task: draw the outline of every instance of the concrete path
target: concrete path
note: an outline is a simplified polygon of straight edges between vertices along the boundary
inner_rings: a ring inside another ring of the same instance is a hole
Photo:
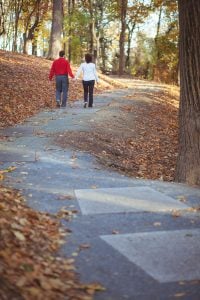
[[[2,130],[0,134],[9,137],[1,145],[0,159],[2,163],[1,167],[16,166],[16,170],[10,174],[5,183],[10,186],[20,189],[27,199],[28,205],[37,210],[53,213],[57,212],[63,207],[78,211],[71,222],[63,221],[63,225],[71,229],[72,233],[67,242],[61,249],[61,255],[76,257],[76,265],[82,282],[100,282],[107,290],[96,294],[95,299],[108,300],[135,300],[177,299],[200,300],[200,220],[198,212],[190,208],[200,207],[200,190],[183,185],[156,181],[132,179],[112,171],[104,170],[91,155],[78,151],[61,149],[53,143],[51,134],[56,133],[62,136],[63,130],[89,130],[89,124],[94,123],[98,112],[113,100],[119,101],[124,94],[130,94],[130,90],[122,90],[96,96],[95,109],[83,109],[82,102],[75,102],[72,107],[50,111],[45,111],[27,120],[24,124]]]

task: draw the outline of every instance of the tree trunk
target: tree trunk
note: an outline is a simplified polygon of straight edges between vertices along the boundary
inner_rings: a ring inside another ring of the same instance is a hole
[[[134,23],[129,26],[128,27],[128,39],[127,54],[126,61],[125,65],[127,69],[128,68],[130,67],[130,57],[131,47],[131,43],[133,35],[133,34],[135,27],[136,24]]]
[[[120,9],[121,27],[119,43],[119,47],[120,51],[119,56],[119,75],[122,75],[124,71],[125,60],[124,49],[125,40],[126,26],[126,22],[127,4],[127,0],[120,0]]]
[[[72,57],[72,47],[71,43],[72,37],[71,39],[72,33],[72,21],[71,19],[73,15],[75,7],[75,0],[68,0],[68,12],[69,22],[68,39],[68,44],[66,45],[68,56],[69,61],[71,61]]]
[[[0,1],[0,36],[4,34],[5,34],[5,13],[3,3],[4,2]]]
[[[155,38],[155,63],[153,71],[153,79],[158,80],[158,78],[154,78],[157,76],[155,75],[157,72],[158,67],[159,69],[160,52],[158,41],[160,33],[161,22],[161,18],[163,9],[163,4],[161,3],[159,11],[159,15],[157,25],[157,30]]]
[[[55,59],[57,56],[58,58],[59,51],[62,50],[62,42],[61,40],[63,28],[63,1],[61,0],[53,0],[53,16],[52,21],[51,36],[50,41],[48,58],[53,59]]]
[[[37,42],[36,41],[32,41],[32,55],[38,56],[37,55]]]
[[[26,54],[28,53],[28,48],[27,44],[29,44],[27,42],[28,40],[26,36],[26,33],[23,33],[23,53]]]
[[[180,101],[179,124],[179,153],[177,161],[176,177],[176,181],[183,182],[194,185],[200,185],[200,38],[200,8],[199,1],[193,0],[179,0],[179,10],[180,32],[180,86],[181,90]]]
[[[14,1],[13,5],[14,5],[15,20],[14,27],[14,32],[13,45],[12,49],[14,52],[17,51],[17,44],[18,30],[19,20],[22,9],[23,3],[23,1]]]
[[[90,21],[89,28],[90,36],[89,47],[89,51],[93,56],[94,50],[94,39],[95,33],[94,35],[95,27],[94,20],[93,5],[93,0],[89,0],[89,5]]]

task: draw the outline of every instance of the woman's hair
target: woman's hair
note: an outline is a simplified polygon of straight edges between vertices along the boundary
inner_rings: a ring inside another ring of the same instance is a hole
[[[64,57],[65,53],[64,49],[63,51],[62,49],[59,53],[59,57]]]
[[[88,53],[86,54],[85,55],[85,59],[86,63],[88,63],[92,62],[92,55]]]

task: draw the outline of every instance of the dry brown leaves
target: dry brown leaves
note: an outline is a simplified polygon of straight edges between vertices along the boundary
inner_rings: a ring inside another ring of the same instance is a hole
[[[52,62],[46,59],[0,50],[0,91],[1,89],[0,98],[0,113],[1,117],[0,122],[0,128],[20,123],[28,117],[45,108],[55,107],[55,86],[54,81],[49,82],[48,78],[49,72]],[[72,101],[82,99],[82,93],[83,94],[81,81],[72,81],[70,78],[69,101]],[[102,90],[113,88],[113,86],[119,86],[119,84],[103,75],[100,75],[101,81],[96,90],[99,94]],[[73,71],[76,72],[77,67],[72,67]]]
[[[118,114],[115,106],[115,118],[105,121],[102,114],[102,122],[93,124],[92,132],[82,132],[78,133],[72,132],[66,132],[63,137],[56,140],[62,147],[71,146],[94,154],[100,162],[125,174],[139,178],[152,179],[158,179],[168,181],[174,181],[175,166],[177,154],[178,124],[177,118],[178,106],[178,100],[169,95],[165,92],[154,93],[142,95],[142,94],[132,96],[133,100],[132,104],[128,105],[123,105],[123,99],[119,107]],[[144,96],[151,99],[150,103],[141,100]],[[141,101],[137,102],[140,96]]]
[[[97,283],[85,285],[78,282],[75,272],[74,259],[64,259],[55,255],[55,251],[63,244],[63,239],[67,234],[68,230],[64,231],[60,226],[59,218],[53,217],[46,214],[37,212],[31,209],[26,206],[22,197],[18,191],[0,186],[0,275],[1,279],[0,286],[0,295],[2,300],[18,299],[37,300],[44,299],[53,300],[57,299],[90,300],[95,292],[103,288]]]

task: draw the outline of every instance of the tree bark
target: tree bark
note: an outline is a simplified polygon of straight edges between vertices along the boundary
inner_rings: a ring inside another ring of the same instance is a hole
[[[68,42],[66,46],[67,51],[66,51],[68,54],[68,60],[71,61],[72,57],[72,43],[71,45],[72,38],[71,38],[73,33],[72,30],[72,19],[71,19],[74,13],[75,7],[75,0],[68,0],[67,7],[68,14],[69,20],[69,26],[68,33],[66,33],[68,36]]]
[[[158,41],[160,33],[161,22],[161,18],[163,9],[163,4],[161,3],[159,10],[159,15],[157,25],[157,27],[155,39],[154,42],[155,40],[155,64],[153,70],[153,79],[158,80],[158,78],[156,78],[157,69],[159,68],[160,55],[160,51]]]
[[[52,21],[51,36],[50,41],[48,58],[51,59],[55,59],[57,56],[58,58],[59,51],[62,50],[62,43],[61,38],[62,40],[63,24],[63,1],[61,0],[53,0],[53,16]]]
[[[14,52],[18,51],[17,50],[17,45],[18,29],[19,22],[21,11],[22,11],[23,1],[14,1],[13,5],[14,5],[15,21],[14,28],[14,32],[13,47],[12,47]]]
[[[176,176],[176,181],[183,182],[194,185],[200,185],[200,38],[200,10],[199,1],[193,0],[179,0],[179,12],[180,34],[180,86],[181,90],[180,99],[179,122],[179,152],[177,161]]]
[[[3,3],[4,2],[0,1],[0,36],[4,34],[5,34],[5,13]]]
[[[90,37],[89,47],[89,51],[93,56],[94,51],[94,47],[95,33],[95,24],[93,8],[93,0],[89,0],[89,5],[90,21],[89,27]]]
[[[119,56],[119,75],[122,75],[124,72],[125,58],[124,49],[126,29],[126,22],[127,4],[127,0],[120,0],[120,9],[121,27],[119,43],[119,47],[120,51]]]
[[[130,66],[130,57],[131,47],[131,43],[133,35],[134,30],[136,25],[136,23],[132,23],[132,21],[130,25],[129,23],[128,30],[128,40],[127,51],[127,55],[125,64],[126,68],[129,68]]]

